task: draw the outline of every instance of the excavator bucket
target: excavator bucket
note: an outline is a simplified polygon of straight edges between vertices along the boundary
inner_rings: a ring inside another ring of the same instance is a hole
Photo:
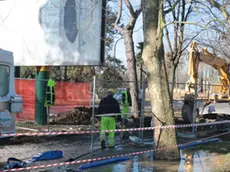
[[[185,96],[184,101],[184,105],[182,107],[182,117],[184,121],[184,122],[188,123],[192,123],[193,121],[193,114],[194,100],[194,96],[192,94],[188,94],[186,95]]]
[[[193,121],[193,105],[191,104],[184,104],[182,107],[182,117],[185,123],[192,123]]]

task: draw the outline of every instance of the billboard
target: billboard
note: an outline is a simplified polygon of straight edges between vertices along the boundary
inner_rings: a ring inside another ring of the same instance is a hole
[[[16,66],[48,66],[81,65],[100,65],[102,61],[101,55],[102,19],[102,0],[8,0],[6,1],[0,1],[0,47],[14,53],[15,63]]]

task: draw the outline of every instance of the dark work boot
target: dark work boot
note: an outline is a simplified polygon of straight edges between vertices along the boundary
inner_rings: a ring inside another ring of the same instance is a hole
[[[115,146],[109,146],[109,149],[111,149],[115,148]]]
[[[101,149],[105,149],[105,140],[102,140],[101,143]]]

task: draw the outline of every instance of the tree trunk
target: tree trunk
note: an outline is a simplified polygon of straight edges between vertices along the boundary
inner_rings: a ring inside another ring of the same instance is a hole
[[[164,125],[170,125],[174,124],[173,111],[171,102],[167,75],[164,57],[163,36],[163,27],[162,29],[163,21],[163,0],[145,0],[143,5],[144,5],[143,15],[144,21],[144,40],[143,59],[146,66],[147,67],[148,85],[150,93],[150,98],[152,106],[153,118],[155,126]],[[157,151],[155,153],[155,158],[160,159],[171,160],[179,158],[179,152],[176,146],[177,142],[176,141],[176,136],[175,129],[171,128],[172,129],[154,129],[154,148],[170,147],[168,148],[161,152]],[[175,146],[173,149],[171,146]]]
[[[132,30],[124,29],[123,34],[124,32],[124,41],[125,49],[127,64],[129,79],[131,82],[129,83],[130,87],[130,92],[132,99],[132,112],[134,112],[134,117],[137,118],[139,113],[138,102],[138,84],[137,79],[136,64],[136,60],[134,52],[134,45],[132,35]]]

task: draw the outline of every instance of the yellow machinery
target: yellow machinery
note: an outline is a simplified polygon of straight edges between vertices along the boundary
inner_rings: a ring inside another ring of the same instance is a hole
[[[211,53],[206,50],[208,49],[202,48],[201,49],[201,53],[199,50],[196,42],[193,42],[190,47],[189,62],[189,66],[188,73],[190,77],[189,83],[189,92],[185,94],[184,100],[184,104],[182,108],[182,116],[185,121],[186,122],[190,123],[194,122],[194,118],[193,112],[197,112],[198,114],[196,115],[202,115],[215,114],[215,118],[216,118],[221,114],[230,115],[230,104],[229,106],[230,98],[229,88],[230,84],[230,62],[224,59],[217,57]],[[194,107],[194,103],[197,103],[194,101],[194,97],[196,93],[196,88],[195,90],[198,80],[198,71],[199,63],[201,62],[211,66],[217,70],[219,71],[219,81],[221,86],[220,87],[219,94],[214,96],[213,98],[209,97],[209,99],[208,103],[203,106],[201,111],[198,110],[198,108]]]

